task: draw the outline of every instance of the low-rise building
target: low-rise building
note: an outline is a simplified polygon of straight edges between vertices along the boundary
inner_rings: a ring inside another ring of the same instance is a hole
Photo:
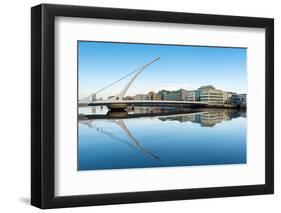
[[[226,91],[224,91],[223,94],[223,103],[226,104],[230,104],[230,98],[233,96],[231,95],[236,95],[237,93]]]
[[[211,104],[222,104],[224,103],[223,98],[223,91],[221,90],[215,89],[212,85],[209,85],[205,86],[200,86],[202,87],[198,88],[199,94],[199,99],[201,102],[205,102]]]
[[[137,94],[134,96],[134,100],[149,100],[149,99],[148,95],[144,94]]]
[[[188,91],[187,96],[187,101],[196,102],[194,101],[199,101],[199,91],[197,90],[191,90],[193,91]]]
[[[207,86],[202,86],[200,87],[196,90],[192,90],[188,91],[184,89],[181,89],[174,91],[161,90],[157,93],[156,93],[152,91],[147,94],[138,94],[133,97],[134,100],[158,100],[179,101],[202,102],[203,102],[211,104],[227,104],[246,105],[246,94],[238,94],[233,92],[225,91],[220,90],[211,85],[205,85]],[[131,100],[131,97],[128,97],[128,100]]]
[[[163,93],[163,100],[179,101],[185,101],[187,100],[188,92],[189,91],[182,89],[178,89],[180,90],[172,91],[167,91]]]
[[[160,100],[163,100],[164,98],[164,94],[168,92],[169,91],[163,90],[160,90],[157,94],[159,98],[160,96]]]
[[[206,85],[208,86],[202,86],[196,90],[194,90],[188,91],[187,100],[188,101],[193,101],[191,102],[197,101],[206,102],[210,104],[228,104],[231,102],[230,99],[231,96],[236,94],[237,93],[227,91],[223,91],[215,88],[215,87],[211,85]]]
[[[152,91],[147,94],[149,100],[156,100],[156,98],[157,94],[154,92]]]
[[[247,104],[247,98],[246,94],[235,94],[231,96],[230,99],[230,103],[232,104],[244,106]]]
[[[124,100],[134,100],[134,97],[130,96],[127,96],[122,99]]]
[[[161,96],[158,94],[157,93],[154,100],[162,100]]]

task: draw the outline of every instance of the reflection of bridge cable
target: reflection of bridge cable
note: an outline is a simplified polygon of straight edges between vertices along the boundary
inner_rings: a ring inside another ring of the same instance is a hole
[[[142,147],[141,147],[138,143],[139,147],[137,147],[131,144],[124,140],[117,137],[111,133],[104,130],[101,128],[93,126],[95,125],[89,124],[88,125],[89,127],[94,128],[99,132],[103,134],[105,134],[112,138],[125,144],[129,146],[134,149],[136,149],[146,154],[154,159],[159,160],[160,160],[160,158],[150,152]]]
[[[155,158],[159,160],[160,160],[159,157],[158,157],[146,149],[142,147],[138,141],[134,138],[126,126],[123,120],[121,119],[119,120],[114,121],[118,124],[116,125],[118,125],[122,128],[130,139],[134,142],[136,147],[137,147],[147,154],[151,156],[153,156],[153,158]]]
[[[94,128],[99,132],[105,134],[112,138],[121,142],[128,145],[133,148],[136,148],[134,146],[126,141],[115,136],[113,134],[103,130],[102,128]]]
[[[141,147],[138,143],[139,147],[137,147],[131,144],[126,141],[115,136],[111,133],[106,131],[101,128],[96,127],[92,125],[88,125],[92,128],[94,128],[99,132],[105,134],[112,138],[121,142],[131,147],[132,148],[136,149],[148,155],[154,159],[160,160],[160,158],[156,156],[147,150],[142,147]]]

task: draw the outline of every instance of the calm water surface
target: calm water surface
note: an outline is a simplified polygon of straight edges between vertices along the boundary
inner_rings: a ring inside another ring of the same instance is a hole
[[[85,107],[79,109],[78,138],[79,136],[78,149],[78,170],[114,169],[179,166],[211,165],[230,164],[246,164],[246,112],[237,110],[213,109],[182,110],[174,108],[152,108],[146,107],[119,113],[108,112],[107,107]]]

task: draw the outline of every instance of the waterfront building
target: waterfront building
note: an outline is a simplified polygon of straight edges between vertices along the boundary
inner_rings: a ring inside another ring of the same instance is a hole
[[[179,101],[186,101],[188,96],[188,91],[183,89],[178,89],[180,90],[172,91],[167,91],[163,93],[163,100]]]
[[[199,101],[206,102],[212,104],[229,104],[230,102],[230,98],[231,96],[236,94],[237,93],[226,91],[224,91],[217,89],[211,85],[206,85],[208,86],[202,86],[196,90],[194,90],[188,91],[187,97],[187,101],[196,102],[194,101]]]
[[[237,93],[226,91],[224,91],[223,94],[223,103],[226,104],[230,104],[230,98],[233,96],[231,95],[236,95]]]
[[[162,100],[161,96],[158,94],[156,94],[155,97],[154,101],[155,100]]]
[[[189,91],[187,97],[187,101],[190,101],[195,102],[196,100],[196,90],[192,90],[194,91]]]
[[[227,104],[246,105],[246,94],[238,94],[233,92],[220,90],[211,85],[205,85],[207,86],[202,86],[200,87],[196,90],[191,90],[189,91],[184,89],[174,90],[176,91],[160,90],[160,91],[156,93],[152,91],[151,91],[146,94],[138,94],[133,97],[134,100],[156,100],[179,101],[202,102],[204,102],[210,104],[217,104],[221,105],[223,104]],[[131,97],[126,97],[126,100],[132,100]]]
[[[233,104],[237,105],[246,106],[247,102],[247,99],[246,94],[234,94],[236,95],[232,95],[230,98],[230,103]]]
[[[149,100],[149,99],[148,95],[144,94],[137,94],[134,96],[134,100]]]
[[[152,91],[147,94],[149,100],[156,100],[156,98],[157,94],[154,92]]]
[[[199,100],[202,102],[206,102],[210,104],[222,104],[224,103],[223,96],[223,91],[221,90],[215,89],[212,85],[209,85],[205,86],[200,86],[202,87],[198,88],[199,94]]]
[[[177,101],[175,100],[180,100],[180,94],[173,91],[169,91],[171,92],[164,93],[163,96],[163,100],[170,100],[171,101],[172,100]]]
[[[182,97],[182,101],[187,101],[188,95],[188,90],[182,89],[180,89],[180,92]]]
[[[168,93],[170,91],[163,90],[160,90],[157,94],[159,98],[160,96],[160,100],[164,100],[164,94]]]
[[[127,96],[122,99],[124,100],[134,100],[134,97],[130,96]]]
[[[196,102],[194,101],[199,101],[199,91],[197,90],[191,90],[193,91],[188,91],[187,96],[187,101]]]

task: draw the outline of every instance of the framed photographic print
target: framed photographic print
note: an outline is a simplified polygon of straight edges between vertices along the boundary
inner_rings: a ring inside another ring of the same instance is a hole
[[[274,126],[274,20],[269,18],[244,17],[110,8],[43,4],[31,8],[31,59],[32,120],[31,161],[31,204],[41,208],[51,208],[175,200],[249,195],[272,194],[274,190],[274,154],[273,150]]]

